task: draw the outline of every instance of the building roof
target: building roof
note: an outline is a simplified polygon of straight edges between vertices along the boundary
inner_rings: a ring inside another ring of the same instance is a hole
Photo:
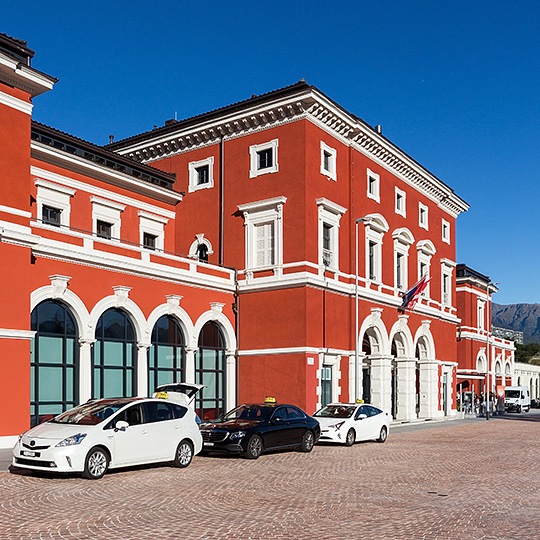
[[[28,65],[30,65],[30,59],[34,56],[35,52],[31,49],[27,47],[27,42],[22,40],[17,39],[0,32],[0,50],[7,53],[21,61],[24,61]]]
[[[172,190],[177,176],[173,173],[168,173],[118,154],[100,146],[32,120],[31,129],[32,140],[53,147],[57,150],[79,156],[104,166],[165,188]]]
[[[161,159],[170,155],[204,145],[215,144],[223,137],[235,137],[241,134],[271,127],[282,120],[291,121],[303,118],[308,118],[334,133],[338,137],[380,162],[387,168],[433,199],[455,217],[470,207],[452,189],[385,137],[380,131],[346,110],[319,90],[302,79],[297,83],[229,105],[179,121],[169,120],[161,127],[111,143],[104,147],[124,155],[131,155],[134,159],[146,162]]]

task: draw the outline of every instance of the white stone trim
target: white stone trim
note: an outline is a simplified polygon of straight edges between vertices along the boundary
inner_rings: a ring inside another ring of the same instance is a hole
[[[141,210],[147,211],[150,213],[159,215],[169,219],[175,219],[176,215],[174,211],[170,210],[129,197],[120,194],[116,192],[105,189],[61,175],[47,170],[32,166],[31,169],[31,175],[44,179],[60,183],[65,187],[86,192],[87,193],[108,200],[114,199],[119,204],[123,204]],[[181,195],[177,194],[179,198],[178,202],[182,200]]]
[[[17,208],[9,207],[4,205],[0,205],[0,211],[3,212],[18,216],[27,218],[31,218],[32,216],[31,212],[25,211]]]
[[[451,234],[450,227],[450,222],[446,220],[443,218],[441,221],[441,235],[442,241],[450,245]]]
[[[323,176],[325,176],[334,181],[337,181],[337,150],[333,148],[328,145],[323,141],[320,142],[321,160],[320,171]],[[329,169],[325,169],[324,162],[325,153],[329,154]]]
[[[374,200],[378,203],[380,203],[380,175],[374,172],[368,168],[367,171],[367,197]]]
[[[320,198],[316,200],[318,208],[318,251],[319,255],[318,260],[321,273],[326,268],[337,271],[339,268],[339,237],[340,219],[347,209],[325,198]],[[330,227],[330,264],[325,265],[325,257],[323,243],[323,233],[325,224]]]
[[[27,330],[13,329],[0,328],[0,339],[13,339],[32,340],[36,332]]]
[[[419,227],[420,227],[426,230],[429,230],[429,210],[428,206],[423,204],[424,203],[419,202],[419,208],[418,213],[419,211],[418,223]]]
[[[214,187],[214,157],[212,156],[202,160],[190,162],[188,164],[188,176],[189,180],[188,191],[190,193],[203,189],[209,189]],[[197,169],[204,166],[208,166],[208,176],[209,174],[208,182],[203,184],[197,184],[198,176]]]
[[[278,151],[279,139],[274,139],[263,144],[253,145],[249,147],[250,163],[250,169],[249,176],[252,178],[262,175],[278,172]],[[269,149],[272,149],[272,166],[262,169],[258,169],[258,153]]]
[[[168,219],[143,211],[138,211],[139,221],[139,242],[144,248],[144,233],[150,234],[156,237],[155,248],[157,250],[164,250],[164,226],[168,223]]]
[[[14,97],[3,92],[0,92],[0,105],[3,105],[24,113],[30,115],[32,114],[33,104],[29,103]]]
[[[37,178],[34,181],[37,191],[36,199],[37,205],[37,217],[41,222],[43,218],[43,206],[48,206],[60,210],[60,225],[66,227],[70,227],[70,199],[75,195],[76,191],[72,188]],[[43,223],[44,226],[57,228],[57,226]]]
[[[92,204],[92,233],[97,236],[97,221],[103,221],[111,225],[111,238],[109,239],[100,237],[101,240],[120,240],[121,236],[121,213],[125,210],[126,206],[122,204],[98,197],[91,195],[90,200]]]

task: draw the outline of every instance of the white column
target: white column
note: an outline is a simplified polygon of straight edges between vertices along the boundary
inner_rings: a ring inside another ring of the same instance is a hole
[[[391,412],[391,361],[392,357],[388,356],[370,356],[371,362],[371,403],[386,412]]]
[[[406,421],[416,418],[416,406],[415,402],[416,388],[416,358],[396,358],[397,370],[397,420]]]
[[[355,394],[355,379],[356,375],[355,370],[355,354],[349,356],[349,397],[348,401],[351,403],[354,403],[356,399]]]
[[[80,347],[79,352],[79,402],[84,403],[92,397],[92,374],[91,351],[91,346],[97,340],[93,339],[84,339],[80,338],[79,343]]]
[[[433,418],[442,415],[442,411],[437,410],[440,396],[439,387],[439,363],[435,360],[422,360],[419,362],[420,366],[420,409],[419,418]]]
[[[233,409],[236,405],[236,357],[234,351],[227,350],[226,355],[226,388],[225,405],[226,411]]]
[[[185,367],[184,382],[189,383],[195,383],[195,354],[197,349],[189,347],[186,347],[185,352],[186,356],[185,361]]]
[[[137,343],[137,396],[148,396],[148,350],[151,344],[147,344]],[[152,392],[155,390],[151,388]]]

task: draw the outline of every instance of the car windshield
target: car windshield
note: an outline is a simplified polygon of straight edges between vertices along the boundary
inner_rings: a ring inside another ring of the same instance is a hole
[[[244,419],[262,420],[269,419],[274,409],[273,407],[260,406],[256,405],[241,405],[226,414],[223,418],[226,422],[227,420]]]
[[[127,404],[130,401],[122,400],[99,400],[101,401],[91,402],[69,410],[62,413],[50,421],[53,423],[91,425],[97,425],[112,415]]]
[[[508,398],[519,398],[520,396],[520,391],[518,390],[506,390],[505,392],[505,396]]]
[[[316,412],[313,416],[318,417],[343,418],[350,418],[353,414],[356,408],[357,407],[352,406],[340,405],[328,405]]]

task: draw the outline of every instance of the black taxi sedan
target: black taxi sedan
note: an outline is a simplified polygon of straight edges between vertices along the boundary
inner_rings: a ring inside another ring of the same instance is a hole
[[[203,452],[219,452],[241,454],[250,459],[257,459],[262,452],[281,449],[297,449],[304,452],[310,452],[320,436],[320,427],[318,421],[308,415],[299,408],[293,405],[270,403],[262,404],[244,404],[237,407],[218,419],[209,421],[200,425],[203,442]]]

